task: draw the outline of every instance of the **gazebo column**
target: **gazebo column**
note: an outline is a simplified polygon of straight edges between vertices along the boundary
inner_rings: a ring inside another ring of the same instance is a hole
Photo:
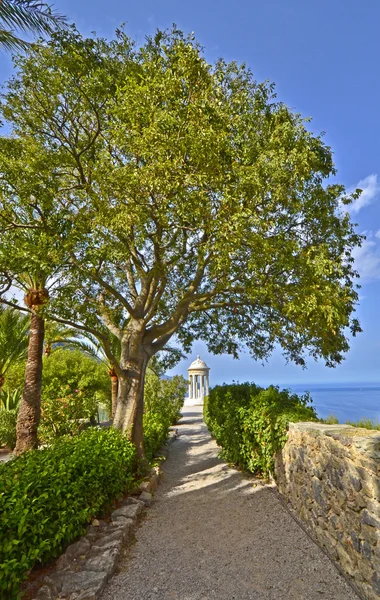
[[[188,395],[190,399],[192,396],[192,375],[190,375],[189,378],[189,382]]]
[[[209,394],[209,380],[208,373],[205,377],[205,396],[208,396]]]

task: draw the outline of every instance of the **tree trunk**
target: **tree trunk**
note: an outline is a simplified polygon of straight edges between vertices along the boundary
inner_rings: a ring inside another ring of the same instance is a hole
[[[112,409],[112,414],[111,412],[112,419],[114,419],[116,411],[117,402],[118,394],[118,378],[116,374],[112,368],[112,374],[110,371],[111,385]]]
[[[141,459],[144,453],[143,448],[143,421],[144,399],[144,390],[145,376],[148,358],[143,355],[136,362],[128,361],[128,368],[124,368],[118,379],[118,390],[117,405],[113,425],[117,428],[121,429],[123,433],[127,433],[128,437],[136,446],[138,455]]]
[[[18,454],[31,449],[37,448],[38,444],[37,435],[37,431],[40,419],[41,388],[42,376],[42,362],[44,335],[44,320],[36,314],[32,312],[31,319],[31,324],[28,351],[28,355],[25,374],[25,382],[18,415],[16,431],[17,439],[15,451]]]

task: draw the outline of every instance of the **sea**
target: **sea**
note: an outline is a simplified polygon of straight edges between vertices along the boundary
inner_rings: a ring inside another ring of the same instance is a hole
[[[325,384],[297,384],[280,386],[280,388],[287,388],[298,394],[302,394],[309,390],[313,403],[317,413],[320,418],[325,418],[330,415],[335,415],[341,424],[347,421],[356,421],[363,418],[368,418],[380,423],[380,384],[335,384],[327,383]]]

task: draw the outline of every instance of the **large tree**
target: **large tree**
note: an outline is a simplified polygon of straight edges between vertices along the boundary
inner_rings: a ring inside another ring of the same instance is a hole
[[[2,112],[12,129],[11,137],[0,139],[0,159],[5,164],[1,200],[5,215],[3,230],[13,226],[12,235],[17,235],[17,213],[28,201],[15,182],[11,190],[7,184],[7,163],[18,160],[34,189],[33,200],[39,207],[39,195],[48,193],[55,211],[70,225],[65,241],[46,221],[45,234],[62,252],[65,294],[52,294],[47,309],[50,317],[90,332],[100,340],[119,380],[115,426],[130,433],[142,453],[143,384],[148,361],[174,337],[188,350],[193,339],[203,339],[211,352],[237,354],[246,345],[255,359],[266,359],[277,343],[282,346],[285,357],[303,366],[307,355],[324,359],[329,367],[338,364],[349,347],[347,335],[359,331],[359,323],[352,316],[357,298],[351,252],[360,241],[343,206],[351,201],[341,185],[325,183],[335,172],[331,152],[319,136],[310,133],[303,118],[275,99],[273,85],[256,82],[249,68],[232,63],[208,64],[195,40],[176,31],[158,32],[139,49],[120,31],[114,41],[82,38],[76,31],[54,36],[50,42],[33,47],[27,56],[17,59],[17,72],[4,96]],[[113,354],[107,330],[121,341],[120,359]],[[32,218],[44,228],[44,206]],[[41,168],[45,174],[43,191],[38,189]]]
[[[0,5],[0,46],[9,50],[27,49],[29,43],[17,35],[17,31],[32,34],[50,34],[57,29],[65,26],[65,20],[63,16],[53,11],[47,3],[36,0],[1,0]]]

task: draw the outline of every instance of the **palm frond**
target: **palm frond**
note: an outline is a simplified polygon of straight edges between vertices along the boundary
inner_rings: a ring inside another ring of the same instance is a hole
[[[0,29],[0,48],[4,48],[6,50],[11,51],[24,50],[28,47],[28,43],[23,40],[10,31],[5,31],[7,30]]]
[[[6,308],[0,304],[0,372],[3,377],[11,365],[27,357],[28,341],[28,334],[30,327],[30,321],[29,316],[21,315],[17,310]]]
[[[58,28],[64,26],[66,22],[65,17],[52,10],[50,6],[44,2],[36,0],[2,0],[0,3],[0,19],[3,24],[12,31],[15,28],[21,31],[30,32],[36,34],[50,34]]]
[[[66,27],[67,26],[65,17],[52,10],[50,6],[44,2],[33,0],[0,0],[0,47],[10,51],[25,50],[30,44],[18,36],[15,32],[20,31],[31,33],[37,35],[46,34],[50,35],[55,31]]]

